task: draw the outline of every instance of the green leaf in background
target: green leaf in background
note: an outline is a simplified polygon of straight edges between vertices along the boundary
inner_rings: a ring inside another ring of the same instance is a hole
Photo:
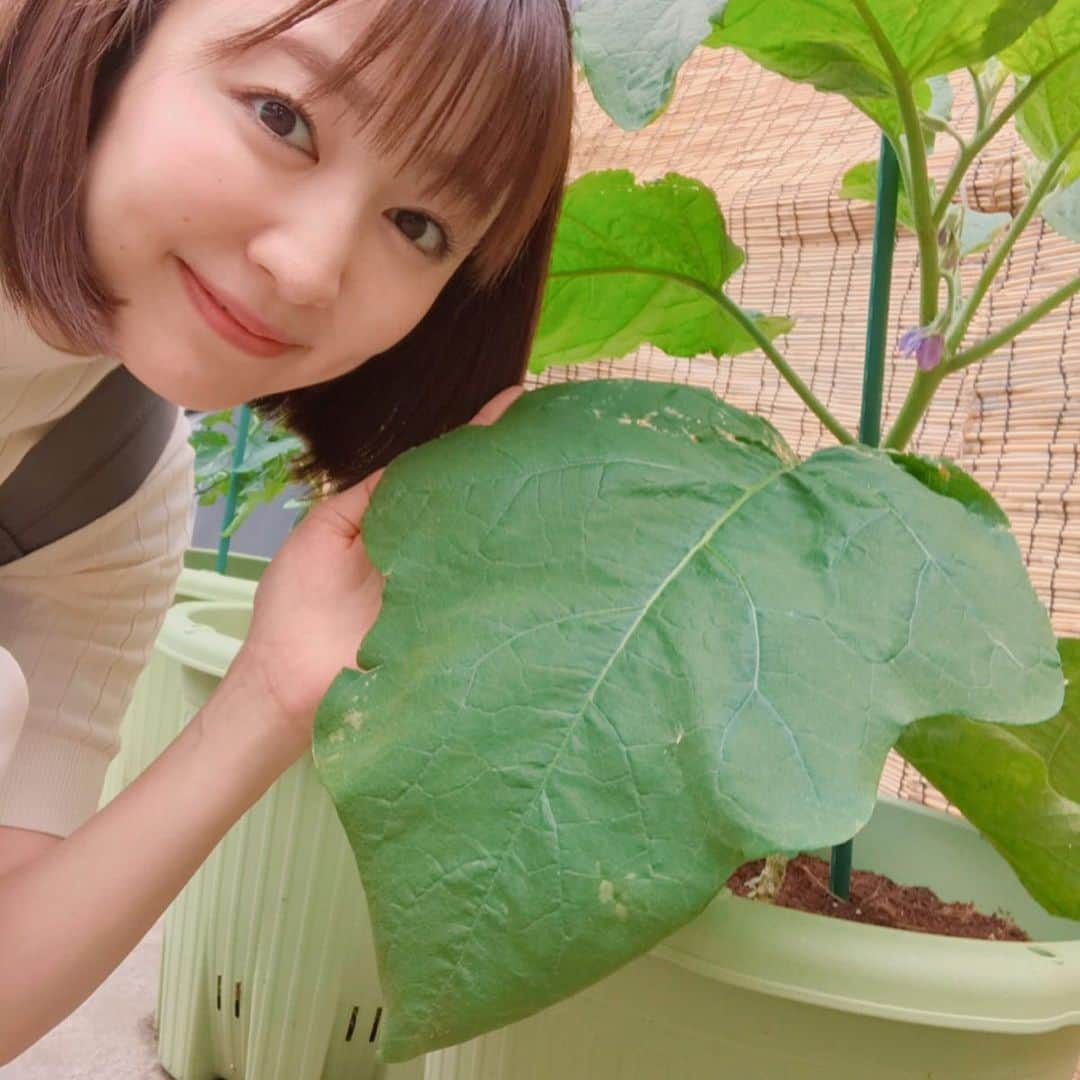
[[[1080,129],[1080,0],[1058,0],[1054,7],[1035,22],[1015,44],[1001,53],[1000,60],[1023,81],[1057,61],[1062,62],[1021,109],[1017,119],[1017,127],[1023,139],[1040,160],[1047,161]],[[1064,185],[1080,177],[1080,142],[1068,156]]]
[[[316,714],[315,761],[344,825],[365,883],[387,1009],[380,1048],[383,1060],[401,1060],[523,1018],[609,974],[701,912],[741,861],[768,853],[811,849],[848,838],[870,817],[885,755],[907,722],[945,712],[1038,722],[1060,709],[1063,687],[1054,638],[1010,532],[925,487],[881,452],[858,447],[828,448],[800,464],[773,427],[694,388],[635,381],[563,383],[524,396],[491,428],[466,428],[404,455],[388,469],[365,519],[365,545],[387,580],[380,617],[363,642],[358,670],[341,673]]]
[[[727,234],[724,219],[713,192],[703,184],[673,173],[657,182],[638,184],[628,170],[587,173],[568,188],[555,240],[548,283],[529,367],[534,373],[552,365],[622,357],[648,341],[674,357],[735,355],[757,347],[753,339],[717,299],[724,284],[743,263],[743,253]],[[792,321],[779,317],[751,316],[770,338],[791,329]]]
[[[844,199],[876,203],[878,163],[876,159],[859,163],[851,168],[844,174],[839,191],[839,196]],[[897,221],[910,231],[914,229],[914,220],[909,198],[903,183],[903,178],[900,176],[897,203]]]
[[[1011,214],[1003,212],[984,213],[964,206],[960,237],[960,255],[964,256],[980,252],[989,247],[992,243],[1012,222]]]
[[[930,117],[947,122],[951,119],[955,96],[948,75],[938,75],[927,80],[931,93],[931,102],[925,110]]]
[[[206,499],[211,502],[220,495],[224,495],[231,467],[232,453],[232,441],[226,433],[203,426],[193,428],[189,441],[195,452],[195,473],[197,480],[196,490],[201,499]]]
[[[705,44],[715,47],[733,45],[764,66],[796,81],[809,82],[820,90],[843,93],[894,137],[899,127],[893,78],[870,32],[851,0],[729,0]],[[910,0],[867,0],[868,9],[878,22],[910,84],[981,62],[1016,40],[1034,20],[1052,6],[1055,0],[937,0],[933,3],[914,3]],[[933,107],[930,100],[918,103],[924,109]]]
[[[956,716],[939,716],[921,720],[907,728],[896,747],[902,755],[962,811],[1008,861],[1027,890],[1052,914],[1080,920],[1080,640],[1065,639],[1059,642],[1060,656],[1068,684],[1064,706],[1055,718],[1039,725],[1018,727],[984,723]]]
[[[618,125],[629,130],[641,129],[662,113],[670,100],[678,70],[693,50],[710,31],[710,17],[722,8],[725,0],[580,0],[574,18],[574,48],[598,103]]]
[[[990,528],[1010,529],[1009,519],[991,494],[953,461],[946,458],[934,458],[892,451],[890,455],[895,462],[927,488],[937,494],[953,499],[961,504],[970,512],[976,515]]]
[[[252,413],[244,459],[236,470],[239,477],[236,511],[232,521],[222,536],[231,537],[258,506],[271,502],[291,483],[291,465],[304,450],[303,441],[284,429],[263,420]],[[232,409],[199,416],[188,439],[195,450],[195,468],[196,490],[200,505],[207,506],[226,496],[233,471],[233,460],[236,431]]]
[[[960,255],[964,256],[976,253],[988,247],[1000,232],[1008,226],[1013,218],[1004,212],[985,213],[964,206],[960,238]],[[854,166],[844,174],[839,192],[840,198],[864,201],[872,204],[876,202],[878,164],[876,160],[862,162]],[[909,231],[914,231],[914,219],[909,198],[900,177],[896,220]]]
[[[1042,216],[1053,229],[1064,237],[1080,242],[1080,180],[1076,180],[1070,185],[1048,197],[1041,207]]]

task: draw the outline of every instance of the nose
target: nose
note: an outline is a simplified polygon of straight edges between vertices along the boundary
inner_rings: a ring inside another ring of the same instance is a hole
[[[298,307],[330,308],[341,294],[350,257],[357,251],[361,221],[364,211],[354,193],[351,200],[321,201],[317,206],[297,203],[290,207],[290,211],[259,231],[249,242],[247,255],[251,261],[271,275],[282,301]]]

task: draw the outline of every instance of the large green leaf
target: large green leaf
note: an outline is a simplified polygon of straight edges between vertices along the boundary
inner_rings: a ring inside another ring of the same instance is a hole
[[[337,678],[316,716],[315,761],[339,811],[365,883],[387,1008],[380,1053],[394,1061],[510,1023],[578,990],[649,948],[701,911],[741,861],[767,853],[813,848],[852,836],[870,817],[884,757],[906,723],[943,712],[1039,722],[1059,710],[1063,688],[1054,639],[1009,530],[926,488],[882,452],[850,446],[821,451],[801,464],[770,425],[693,388],[618,380],[563,384],[525,395],[494,427],[464,429],[403,456],[387,471],[364,521],[365,545],[387,580],[381,615],[362,645],[360,667]]]
[[[713,191],[701,183],[672,173],[657,182],[637,184],[629,171],[587,173],[568,188],[557,232],[542,313],[529,368],[536,372],[552,365],[621,357],[648,341],[673,356],[739,354],[757,347],[752,337],[716,299],[723,285],[743,263],[743,252],[729,237]],[[748,313],[770,339],[792,327],[789,319]]]
[[[785,76],[849,96],[892,96],[894,85],[882,54],[852,0],[729,0],[707,42],[711,45],[731,44]],[[867,7],[881,29],[910,82],[962,68],[990,58],[1018,38],[1034,20],[1052,8],[1055,0],[940,0],[932,4],[913,4],[908,0],[867,0]]]
[[[710,17],[722,8],[725,0],[580,0],[574,19],[574,49],[599,104],[621,126],[632,131],[645,126],[663,112],[669,102],[679,68],[710,30]]]
[[[715,47],[733,45],[764,66],[794,80],[808,82],[821,90],[845,94],[893,136],[901,129],[895,99],[895,82],[882,52],[852,0],[728,0],[705,44]],[[914,3],[910,0],[867,0],[867,7],[883,33],[908,82],[929,99],[929,92],[920,86],[922,80],[986,60],[1020,36],[1031,23],[1051,7],[1055,0],[937,0],[933,3]]]
[[[945,794],[1006,858],[1030,893],[1052,914],[1080,920],[1080,640],[1062,640],[1058,646],[1068,686],[1064,706],[1055,719],[1033,726],[1017,727],[978,722],[958,716],[941,716],[921,720],[906,729],[896,747],[904,757]]]
[[[1000,58],[1005,65],[1024,80],[1058,61],[1059,65],[1019,111],[1017,125],[1022,137],[1039,159],[1047,161],[1080,129],[1080,0],[1058,0],[1053,8],[1035,22],[1017,42],[1002,53]],[[1068,168],[1063,183],[1068,183],[1080,177],[1080,142],[1068,156]]]

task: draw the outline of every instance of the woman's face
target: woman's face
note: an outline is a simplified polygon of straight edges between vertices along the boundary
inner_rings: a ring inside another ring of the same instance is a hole
[[[356,134],[356,101],[330,95],[315,103],[308,123],[288,102],[302,99],[314,76],[300,57],[306,49],[339,59],[377,10],[376,0],[344,0],[235,60],[207,62],[202,50],[236,31],[260,25],[292,6],[284,0],[172,0],[121,85],[91,149],[85,208],[89,251],[106,287],[125,302],[113,322],[113,352],[135,376],[167,399],[189,408],[215,409],[337,377],[398,342],[418,323],[493,219],[466,215],[454,200],[422,195],[426,177],[375,150],[367,133]],[[375,66],[365,74],[363,93],[379,93]]]

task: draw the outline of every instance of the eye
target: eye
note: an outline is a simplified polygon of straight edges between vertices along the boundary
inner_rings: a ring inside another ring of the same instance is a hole
[[[452,244],[445,228],[428,215],[413,210],[395,210],[390,212],[390,217],[401,232],[421,250],[427,254],[434,256],[444,256],[451,252]]]
[[[252,93],[247,96],[247,101],[254,107],[258,122],[280,140],[288,142],[293,135],[299,135],[307,144],[290,142],[298,149],[313,156],[316,152],[313,124],[303,109],[285,97],[263,93]]]

